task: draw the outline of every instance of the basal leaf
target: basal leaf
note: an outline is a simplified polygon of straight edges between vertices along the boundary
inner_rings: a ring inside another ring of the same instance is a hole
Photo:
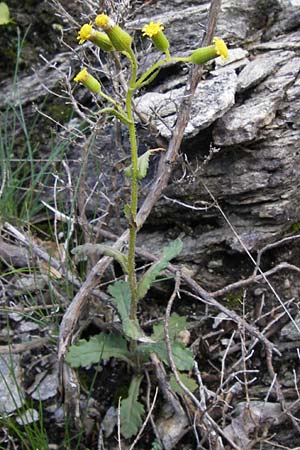
[[[182,370],[183,371],[192,369],[194,361],[192,352],[181,344],[180,342],[175,341],[171,343],[173,359],[178,370]],[[150,355],[150,353],[155,352],[162,361],[167,365],[169,364],[165,342],[159,340],[159,342],[147,344],[141,344],[137,347],[136,351],[143,354],[143,356]]]
[[[182,249],[182,242],[180,239],[176,239],[169,244],[164,250],[161,259],[152,265],[145,273],[141,278],[138,284],[138,299],[142,299],[145,296],[152,284],[160,274],[162,271],[166,269],[170,261],[180,253]]]
[[[192,392],[196,391],[198,387],[198,385],[194,379],[188,376],[188,374],[184,373],[178,373],[180,379],[185,386]],[[170,378],[170,385],[173,390],[177,393],[181,395],[185,393],[184,392],[177,382],[174,375],[172,374]]]
[[[121,429],[121,433],[126,439],[136,435],[143,421],[142,416],[144,413],[144,406],[137,400],[139,395],[139,390],[141,382],[143,377],[139,376],[137,377],[133,377],[130,386],[127,398],[121,401],[120,415]]]
[[[124,273],[128,272],[127,256],[120,251],[112,247],[106,245],[98,244],[86,244],[75,247],[71,252],[75,255],[77,262],[89,256],[97,256],[104,255],[109,256],[115,259],[121,266]]]
[[[6,3],[5,2],[1,2],[0,5],[0,25],[6,25],[10,23],[11,21],[10,16],[10,12],[8,7]]]
[[[187,321],[185,316],[179,316],[178,314],[174,313],[170,316],[168,324],[169,324],[169,334],[170,340],[174,340],[178,335],[180,332],[187,329]],[[153,333],[151,337],[154,341],[164,340],[164,323],[163,321],[158,323],[158,324],[153,326]]]
[[[127,361],[130,359],[130,354],[127,348],[127,342],[122,336],[115,334],[109,334],[101,333],[91,337],[88,341],[84,339],[80,340],[78,343],[71,346],[65,360],[73,367],[85,367],[91,364],[96,364],[103,360],[107,360],[112,357]]]
[[[138,320],[130,320],[130,311],[131,297],[130,288],[128,282],[122,281],[117,281],[109,286],[108,291],[112,297],[113,302],[116,307],[121,319],[122,323],[122,327],[125,335],[130,338],[135,340],[139,340],[144,338],[144,334],[139,325]]]

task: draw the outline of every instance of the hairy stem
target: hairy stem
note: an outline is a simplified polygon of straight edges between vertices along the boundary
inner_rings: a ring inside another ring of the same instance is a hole
[[[137,74],[137,65],[135,56],[132,50],[128,53],[131,63],[132,69],[131,78],[129,83],[129,87],[126,98],[126,108],[127,116],[129,121],[128,126],[131,151],[131,200],[130,207],[129,230],[128,262],[128,275],[131,294],[130,319],[134,321],[137,317],[137,304],[138,300],[137,295],[137,284],[135,268],[135,258],[136,236],[137,232],[136,221],[138,202],[138,154],[136,132],[132,108],[132,97],[134,93]]]

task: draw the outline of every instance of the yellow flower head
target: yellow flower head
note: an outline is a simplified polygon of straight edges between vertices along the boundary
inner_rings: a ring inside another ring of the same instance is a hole
[[[76,76],[74,79],[75,82],[81,83],[88,89],[92,92],[97,93],[101,92],[101,86],[98,80],[88,73],[87,68],[83,68]]]
[[[90,38],[93,31],[92,23],[90,22],[89,24],[87,23],[82,26],[78,33],[77,39],[79,40],[79,44],[83,44],[84,42]]]
[[[74,79],[75,82],[83,82],[87,80],[89,73],[88,75],[87,69],[86,67],[84,68],[78,73]]]
[[[215,37],[213,40],[217,54],[223,58],[224,59],[228,58],[228,49],[226,43],[221,39]]]
[[[143,36],[147,36],[151,38],[164,30],[164,27],[162,23],[160,22],[150,22],[150,23],[146,25],[142,28]]]
[[[112,28],[115,24],[113,20],[110,17],[103,13],[97,15],[95,21],[96,25],[106,31]]]
[[[103,13],[97,15],[95,21],[96,25],[101,28],[105,31],[115,49],[122,52],[125,51],[130,51],[131,49],[132,38],[126,31],[122,29],[117,25],[115,23],[110,17]]]

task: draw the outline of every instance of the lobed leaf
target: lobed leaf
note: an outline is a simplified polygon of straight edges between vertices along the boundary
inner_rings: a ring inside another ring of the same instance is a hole
[[[185,386],[192,392],[196,391],[198,387],[198,385],[194,379],[188,376],[188,374],[184,373],[178,373],[180,379]],[[173,373],[170,378],[170,385],[173,390],[177,393],[181,395],[185,393],[184,392],[183,390],[177,382]]]
[[[178,314],[174,313],[170,315],[169,322],[168,321],[169,327],[169,334],[170,340],[174,340],[178,335],[180,332],[187,329],[187,321],[185,316],[179,316]],[[162,321],[157,324],[153,326],[153,332],[152,336],[151,336],[154,341],[164,340],[164,322]]]
[[[121,429],[121,433],[126,439],[136,435],[138,433],[139,429],[143,422],[142,417],[144,413],[144,406],[137,400],[139,395],[139,390],[140,386],[143,376],[136,376],[132,378],[127,398],[121,401],[120,414]]]
[[[138,284],[138,300],[142,299],[146,294],[150,288],[152,284],[160,274],[162,271],[166,269],[170,261],[174,258],[181,252],[183,244],[180,239],[176,239],[169,244],[164,250],[161,259],[153,264],[145,273],[141,278]]]
[[[177,369],[183,371],[192,369],[194,362],[194,360],[192,352],[181,344],[180,342],[174,341],[172,343],[171,341],[172,355]],[[149,356],[152,352],[156,353],[161,360],[167,365],[169,366],[169,363],[166,346],[165,342],[159,341],[160,342],[145,344],[141,344],[137,347],[136,351],[142,353],[144,357]]]
[[[109,334],[101,333],[91,337],[88,341],[84,339],[80,340],[77,344],[71,346],[65,360],[73,367],[86,367],[92,364],[96,364],[103,360],[107,360],[112,357],[114,357],[128,362],[131,356],[127,348],[127,342],[122,336],[115,334]]]

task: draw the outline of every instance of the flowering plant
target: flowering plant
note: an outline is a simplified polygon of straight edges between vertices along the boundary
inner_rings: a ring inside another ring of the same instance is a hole
[[[127,253],[102,245],[95,246],[103,253],[115,259],[120,264],[126,279],[111,284],[108,289],[112,301],[120,317],[122,325],[122,336],[114,334],[107,335],[103,333],[91,339],[72,346],[66,360],[74,367],[85,366],[99,361],[99,353],[104,360],[116,356],[135,368],[136,374],[133,378],[129,389],[128,398],[121,403],[121,432],[126,439],[137,433],[143,412],[143,406],[137,400],[138,391],[142,380],[141,368],[153,352],[157,354],[165,364],[168,364],[167,350],[164,341],[163,325],[159,324],[155,327],[152,335],[146,336],[140,325],[137,315],[138,302],[146,295],[152,284],[167,267],[170,261],[178,255],[182,247],[181,241],[177,239],[164,249],[162,257],[157,261],[138,279],[136,273],[136,237],[141,225],[137,220],[139,180],[146,176],[150,157],[157,149],[148,151],[138,158],[136,129],[133,111],[133,97],[136,91],[153,81],[163,66],[171,62],[181,62],[199,65],[219,56],[228,58],[227,46],[222,39],[215,38],[212,45],[193,50],[189,56],[181,57],[171,57],[169,42],[161,22],[150,22],[142,28],[143,35],[151,39],[156,49],[165,55],[140,75],[138,71],[138,61],[132,46],[133,40],[129,33],[121,28],[108,15],[101,13],[95,17],[95,23],[85,23],[78,32],[79,44],[89,41],[104,51],[117,51],[122,53],[130,63],[131,71],[123,104],[103,92],[100,82],[85,67],[75,76],[74,81],[83,85],[93,93],[103,98],[110,105],[99,111],[99,113],[112,115],[128,128],[131,152],[131,163],[124,173],[131,181],[131,194],[130,203],[125,205],[124,212],[128,222],[129,236]],[[178,370],[187,371],[193,367],[193,357],[191,352],[178,337],[186,327],[186,319],[173,314],[170,320],[170,328],[169,332],[173,355]],[[84,255],[86,249],[84,245],[72,250],[77,256]],[[129,403],[136,413],[128,410]],[[102,30],[95,29],[94,25]]]

